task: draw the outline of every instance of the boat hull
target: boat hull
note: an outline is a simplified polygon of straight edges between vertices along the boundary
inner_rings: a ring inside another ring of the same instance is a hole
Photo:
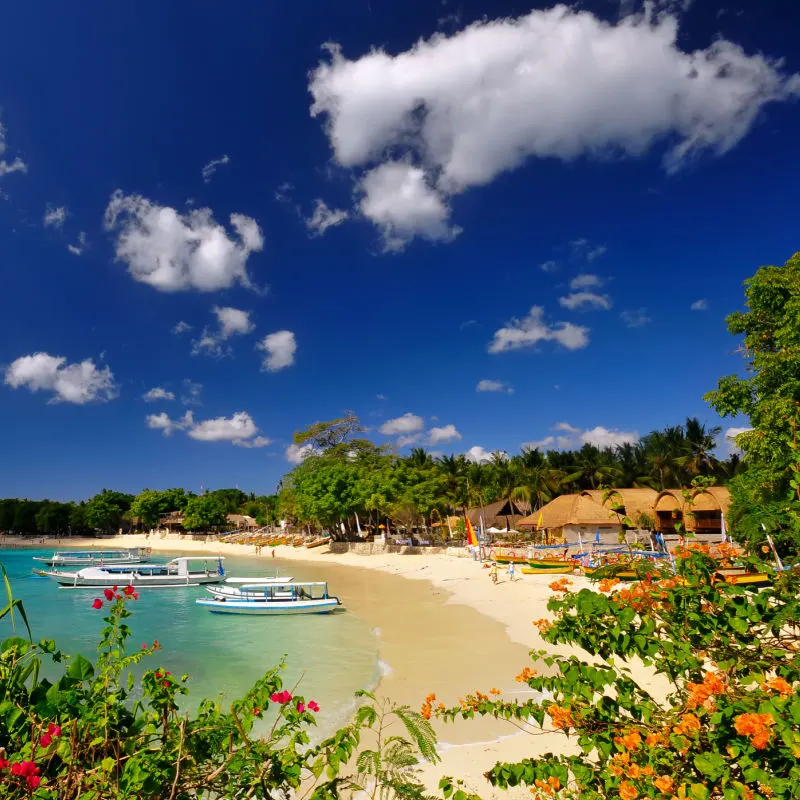
[[[225,580],[226,584],[238,585],[257,584],[280,583],[280,584],[289,583],[293,580],[293,576],[285,576],[281,577],[277,576],[271,577],[230,577]]]
[[[79,577],[75,575],[49,572],[42,572],[38,574],[51,578],[62,588],[75,589],[99,589],[130,585],[138,590],[148,588],[175,588],[220,583],[224,577],[217,574],[191,574],[183,576],[136,576],[132,573],[118,573],[103,577]]]
[[[634,570],[623,570],[612,575],[614,579],[620,581],[631,581],[640,580],[643,576],[638,573]],[[582,567],[583,574],[587,577],[594,578],[599,571],[607,569],[607,565],[603,567]]]
[[[524,574],[568,574],[573,572],[575,568],[574,564],[570,563],[550,564],[543,565],[532,562],[528,567],[522,567],[521,572]]]
[[[330,613],[340,606],[339,601],[333,598],[323,600],[312,601],[275,602],[257,601],[241,601],[201,599],[196,600],[197,605],[205,608],[213,613],[228,614],[239,614],[259,616],[297,615]]]
[[[528,564],[528,559],[523,556],[513,556],[500,554],[493,557],[493,560],[498,564],[508,564],[512,563],[525,565]]]

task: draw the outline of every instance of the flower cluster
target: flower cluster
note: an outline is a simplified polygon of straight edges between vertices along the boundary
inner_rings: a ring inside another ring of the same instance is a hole
[[[270,699],[272,702],[284,705],[288,704],[293,698],[292,694],[285,690],[280,692],[276,692],[271,694]]]
[[[422,704],[420,714],[427,720],[431,719],[432,705],[436,699],[436,695],[432,693],[426,696],[425,700]]]
[[[106,601],[110,602],[132,598],[135,600],[139,600],[139,595],[135,590],[133,586],[129,585],[125,587],[122,594],[118,594],[118,585],[111,588],[104,589],[104,594]],[[103,606],[103,601],[99,598],[95,598],[92,604],[92,608],[100,610]]]
[[[8,768],[11,775],[25,783],[30,790],[38,788],[41,783],[40,768],[32,761],[24,761],[12,762],[0,757],[0,772],[4,772]]]
[[[565,592],[569,591],[569,587],[573,585],[573,581],[567,578],[562,578],[549,584],[549,588],[554,592]]]
[[[552,622],[543,618],[533,622],[533,624],[538,630],[540,634],[544,634],[548,632],[552,627]]]
[[[515,679],[518,682],[522,683],[526,683],[533,677],[537,674],[535,670],[529,667],[525,667],[522,672],[517,675]]]
[[[772,734],[771,727],[775,725],[775,719],[769,714],[744,713],[738,716],[734,719],[734,728],[739,735],[748,736],[753,747],[758,750],[763,750],[771,739]]]
[[[688,683],[689,695],[687,699],[686,708],[691,711],[701,706],[710,712],[714,709],[714,697],[722,695],[727,691],[727,687],[720,673],[706,672],[702,684]]]
[[[39,740],[39,745],[44,748],[49,747],[53,740],[61,735],[61,726],[51,723],[49,723],[46,731]]]
[[[554,728],[563,730],[567,730],[575,726],[575,722],[570,707],[562,707],[552,703],[547,709],[547,713],[550,717]]]

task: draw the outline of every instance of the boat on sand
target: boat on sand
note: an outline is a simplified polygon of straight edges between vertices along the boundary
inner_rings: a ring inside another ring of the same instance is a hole
[[[255,585],[210,587],[206,589],[213,597],[196,599],[196,604],[215,613],[255,615],[290,615],[324,613],[330,613],[341,605],[339,598],[328,594],[327,582],[307,582],[282,584],[270,583]]]

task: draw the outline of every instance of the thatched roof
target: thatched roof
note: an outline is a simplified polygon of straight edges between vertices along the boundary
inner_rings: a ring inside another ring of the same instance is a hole
[[[227,521],[232,524],[242,527],[255,527],[257,524],[255,519],[251,516],[239,514],[227,514]]]
[[[526,501],[507,498],[484,506],[468,509],[467,514],[473,526],[477,528],[481,522],[481,513],[487,528],[492,527],[506,529],[516,527],[520,518],[530,513],[531,509],[530,504]]]
[[[652,517],[654,506],[658,493],[653,488],[620,488],[613,490],[613,494],[604,505],[603,500],[604,490],[584,490],[583,495],[590,497],[593,501],[608,508],[619,505],[625,510],[620,513],[629,518],[635,527],[642,514]]]
[[[675,510],[683,512],[709,512],[718,511],[727,515],[730,502],[730,493],[726,487],[711,487],[704,489],[695,489],[691,491],[691,507],[687,504],[682,489],[671,489],[660,492],[657,496],[654,506],[657,511],[664,512]]]
[[[612,527],[619,526],[619,521],[616,514],[584,494],[573,494],[571,495],[561,495],[537,511],[521,520],[517,524],[524,527],[536,527],[541,514],[543,529],[553,529],[560,528],[566,525],[576,525],[598,527]]]

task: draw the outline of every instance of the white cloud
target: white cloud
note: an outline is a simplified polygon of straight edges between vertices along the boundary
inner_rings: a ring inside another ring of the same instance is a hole
[[[251,440],[249,439],[237,439],[231,443],[235,446],[246,448],[262,448],[271,444],[272,440],[267,437],[261,436],[257,436]]]
[[[739,435],[751,432],[754,428],[750,427],[729,427],[724,432],[724,439],[728,447],[730,453],[742,454],[743,452],[742,448],[738,446],[736,439]]]
[[[580,436],[581,443],[590,444],[600,448],[613,448],[620,445],[630,443],[632,444],[638,441],[639,437],[636,432],[628,432],[608,429],[602,426],[598,426],[592,429],[584,431]]]
[[[514,388],[501,381],[485,379],[479,381],[476,387],[476,392],[504,392],[510,394],[514,392]]]
[[[386,395],[382,394],[377,394],[376,397],[377,400],[384,401],[388,399],[388,398]]]
[[[543,307],[533,306],[527,316],[521,319],[512,319],[502,328],[496,331],[488,349],[489,353],[496,353],[533,346],[542,341],[553,341],[570,350],[580,349],[587,346],[589,341],[589,329],[566,322],[558,322],[551,326],[547,325],[544,320]]]
[[[247,287],[251,285],[246,266],[249,254],[263,250],[263,237],[256,221],[241,214],[231,214],[230,221],[236,235],[232,238],[222,226],[214,221],[210,208],[198,209],[182,214],[172,208],[158,205],[139,195],[125,195],[118,189],[111,197],[104,219],[106,230],[119,232],[116,243],[116,257],[127,264],[132,277],[161,291],[170,292],[186,290],[213,291],[231,287],[237,282]]]
[[[479,446],[473,446],[464,454],[467,459],[468,460],[475,463],[485,463],[492,460],[492,453]]]
[[[78,244],[68,244],[67,247],[68,251],[74,255],[79,256],[83,253],[87,245],[87,240],[86,233],[82,230],[78,236]]]
[[[564,431],[569,433],[576,434],[580,432],[580,429],[573,426],[566,422],[560,422],[553,426],[553,430],[560,431]]]
[[[558,262],[554,260],[549,260],[539,264],[539,268],[546,273],[551,273],[556,271],[560,268]]]
[[[5,159],[0,158],[0,177],[17,172],[27,173],[27,164],[18,157],[9,163]],[[6,129],[0,122],[0,157],[4,155],[7,148],[5,137],[6,137]]]
[[[67,209],[63,206],[54,208],[48,204],[43,219],[43,225],[46,227],[53,227],[60,228],[66,220],[67,214]]]
[[[209,183],[213,175],[220,166],[226,165],[230,162],[230,158],[226,153],[223,156],[217,159],[213,159],[202,168],[202,176],[205,183]]]
[[[609,295],[600,295],[595,293],[582,291],[583,292],[573,292],[566,296],[558,298],[560,305],[571,310],[580,309],[593,308],[605,310],[610,310],[612,304]]]
[[[427,440],[429,445],[435,445],[463,438],[452,423],[441,427],[434,427],[429,430]]]
[[[460,233],[460,228],[450,226],[447,221],[450,211],[444,197],[430,185],[424,170],[404,162],[389,161],[366,173],[358,186],[362,194],[359,206],[361,213],[379,228],[385,251],[400,252],[414,236],[421,236],[430,240],[450,241]]]
[[[184,379],[183,384],[183,391],[181,397],[181,402],[185,405],[201,405],[200,397],[203,389],[203,385],[199,383],[191,381],[190,379]]]
[[[322,199],[318,198],[315,201],[315,207],[312,216],[304,219],[305,224],[312,236],[322,236],[327,230],[340,224],[349,218],[349,211],[338,209],[330,209]]]
[[[175,394],[161,387],[153,387],[142,396],[146,403],[161,400],[171,401],[175,399]]]
[[[285,458],[291,463],[296,464],[300,464],[308,457],[316,454],[314,446],[310,444],[301,445],[291,444],[285,449]]]
[[[405,434],[405,435],[417,433],[423,430],[425,425],[423,418],[412,413],[408,412],[399,417],[386,421],[380,428],[380,433],[388,436],[400,434]]]
[[[105,402],[118,396],[118,388],[114,382],[114,377],[109,367],[98,368],[90,358],[78,363],[68,364],[66,357],[54,356],[40,352],[18,358],[7,368],[5,375],[5,383],[13,388],[26,387],[32,392],[45,391],[53,393],[53,398],[48,402],[67,402],[81,405],[92,401]]]
[[[265,336],[263,340],[257,344],[256,348],[267,354],[262,363],[262,370],[270,372],[278,371],[294,364],[297,347],[295,336],[293,332],[287,330],[283,330]]]
[[[584,259],[590,263],[607,252],[607,247],[604,245],[593,245],[585,238],[580,238],[570,242],[573,256],[577,258]]]
[[[199,422],[194,425],[188,430],[188,434],[191,438],[201,441],[234,441],[252,438],[258,433],[258,429],[250,415],[244,411],[240,411],[233,414],[230,418],[220,417]]]
[[[625,325],[630,328],[635,328],[642,327],[648,324],[652,321],[648,314],[647,309],[643,307],[635,310],[628,310],[621,312],[620,316]]]
[[[232,353],[230,346],[223,346],[219,336],[209,330],[205,327],[200,337],[192,340],[192,344],[191,355],[204,355],[215,358],[221,358]]]
[[[230,307],[213,306],[212,311],[217,317],[218,330],[212,333],[208,328],[204,328],[202,335],[192,342],[192,355],[203,354],[218,358],[230,353],[232,348],[223,346],[223,342],[236,335],[245,335],[255,330],[255,325],[250,319],[250,312]]]
[[[184,321],[180,321],[172,328],[172,333],[177,334],[181,334],[190,330],[192,330],[192,326]]]
[[[448,198],[469,188],[484,185],[532,158],[556,158],[566,162],[582,157],[643,157],[653,146],[668,143],[664,166],[673,171],[698,153],[725,154],[747,134],[765,105],[800,94],[800,76],[784,76],[780,62],[759,54],[747,55],[740,46],[719,36],[705,49],[685,53],[678,44],[678,18],[668,13],[628,15],[612,25],[587,11],[560,4],[519,17],[478,21],[450,36],[437,33],[394,56],[377,47],[350,61],[336,44],[327,44],[328,56],[310,75],[311,115],[325,117],[325,129],[336,161],[343,167],[373,169],[368,178],[381,186],[364,189],[371,203],[362,203],[362,212],[379,226],[390,249],[397,249],[414,235],[441,240],[453,237]],[[587,261],[603,253],[600,245],[586,252]],[[410,196],[416,195],[426,210],[417,210]],[[396,173],[390,181],[382,166]]]
[[[421,438],[423,434],[417,433],[414,434],[403,436],[398,437],[396,444],[397,448],[402,448],[407,446],[413,444],[417,443]]]
[[[191,428],[194,423],[193,415],[191,411],[186,411],[184,415],[180,419],[172,420],[166,412],[155,414],[147,415],[145,419],[147,428],[154,430],[160,430],[164,436],[170,436],[174,430],[185,430]]]
[[[703,311],[708,309],[708,303],[706,299],[700,299],[692,303],[690,307],[692,311]]]
[[[539,440],[525,442],[520,445],[520,449],[527,449],[544,450],[551,449],[556,443],[556,437],[551,435]]]
[[[586,273],[581,273],[572,279],[569,284],[569,288],[573,291],[578,291],[597,287],[598,288],[603,285],[603,281],[598,275]]]

